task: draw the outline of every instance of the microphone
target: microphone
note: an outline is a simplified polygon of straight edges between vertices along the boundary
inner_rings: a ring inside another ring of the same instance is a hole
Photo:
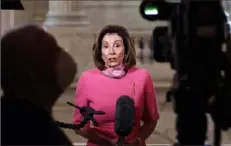
[[[124,95],[122,96],[120,96],[116,103],[115,121],[115,131],[116,133],[119,137],[118,145],[123,145],[123,142],[126,136],[128,136],[132,131],[135,123],[134,118],[135,120],[135,108],[133,99],[131,97]]]

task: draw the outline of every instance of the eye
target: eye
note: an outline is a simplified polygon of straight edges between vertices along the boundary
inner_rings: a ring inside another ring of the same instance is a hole
[[[108,48],[108,45],[103,45],[103,48]]]
[[[115,48],[116,46],[117,48],[121,47],[121,44],[115,44]]]

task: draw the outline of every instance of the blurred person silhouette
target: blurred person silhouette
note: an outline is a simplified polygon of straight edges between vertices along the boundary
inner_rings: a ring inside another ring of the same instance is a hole
[[[2,135],[1,139],[2,145],[72,145],[70,141],[55,123],[52,117],[52,108],[59,97],[73,80],[76,72],[76,65],[70,55],[63,51],[63,50],[57,43],[53,36],[44,31],[43,29],[35,25],[27,25],[11,30],[2,37],[1,42],[2,47],[1,54],[2,61],[1,84],[3,92],[3,96],[1,99],[2,113],[1,129]]]
[[[87,146],[92,146],[113,145],[117,143],[118,137],[114,129],[115,119],[116,102],[122,94],[129,96],[134,100],[136,111],[135,121],[135,125],[131,134],[126,139],[126,144],[130,146],[146,146],[145,141],[155,129],[159,116],[156,99],[155,91],[151,77],[147,70],[136,67],[136,54],[134,45],[127,31],[124,27],[115,25],[109,25],[102,29],[97,40],[93,53],[93,57],[96,67],[83,72],[79,79],[76,89],[75,104],[79,106],[89,106],[97,110],[103,111],[107,114],[94,117],[99,124],[98,128],[90,123],[83,128],[75,132],[88,140]],[[83,118],[77,109],[74,111],[73,122],[77,125]]]
[[[95,48],[95,44],[94,42],[92,49],[93,52]]]
[[[140,60],[143,65],[144,62],[144,53],[145,45],[145,41],[143,37],[141,37],[139,41],[140,57]]]
[[[150,38],[149,43],[150,54],[149,55],[149,60],[151,64],[154,62],[154,58],[153,54],[154,54],[153,44],[154,42],[152,38]]]
[[[136,41],[135,43],[135,38],[133,37],[131,37],[131,40],[134,45],[135,45]]]

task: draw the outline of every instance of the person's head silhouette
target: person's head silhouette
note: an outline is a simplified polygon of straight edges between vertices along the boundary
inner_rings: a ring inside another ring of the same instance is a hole
[[[76,72],[76,65],[70,55],[65,52],[57,43],[53,36],[46,32],[38,26],[34,25],[28,25],[12,30],[4,35],[1,40],[2,49],[1,52],[2,61],[1,84],[3,91],[4,96],[9,97],[16,97],[25,99],[33,103],[48,109],[49,111],[53,105],[65,88],[68,87],[73,80]]]

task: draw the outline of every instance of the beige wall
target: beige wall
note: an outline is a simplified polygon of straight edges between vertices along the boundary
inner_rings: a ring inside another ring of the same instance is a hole
[[[15,26],[18,26],[23,25],[28,23],[32,23],[33,22],[34,10],[34,2],[32,1],[23,1],[23,5],[25,9],[26,10],[14,11],[14,16]]]
[[[1,10],[0,13],[1,11],[1,35],[2,35],[7,31],[12,28],[13,28],[14,24],[14,12],[9,10],[4,10],[6,11]]]

